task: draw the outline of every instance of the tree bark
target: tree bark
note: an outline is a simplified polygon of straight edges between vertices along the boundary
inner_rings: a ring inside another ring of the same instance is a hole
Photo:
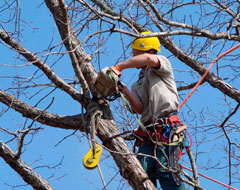
[[[152,190],[156,189],[152,182],[150,181],[138,160],[129,147],[125,142],[123,138],[120,137],[109,140],[108,139],[113,136],[120,133],[112,118],[111,110],[108,105],[102,105],[105,119],[101,119],[97,133],[98,136],[112,155],[114,159],[120,170],[121,174],[129,183],[134,189],[139,190]],[[66,48],[69,52],[73,52],[73,47],[75,56],[70,55],[70,57],[74,66],[76,57],[80,66],[84,65],[83,74],[91,90],[91,92],[95,97],[98,94],[93,84],[96,79],[97,74],[94,68],[91,64],[80,43],[75,35],[71,33],[72,29],[67,17],[65,10],[65,5],[62,4],[62,0],[44,0],[47,6],[53,15],[54,19]]]
[[[15,154],[8,146],[1,141],[0,142],[0,156],[4,159],[6,163],[14,169],[22,178],[25,182],[31,185],[34,189],[41,190],[53,190],[54,188],[49,185],[48,182],[39,175],[25,163],[23,161],[21,158],[16,159]]]
[[[99,125],[97,132],[97,135],[103,143],[108,151],[110,152],[119,168],[122,176],[126,179],[133,188],[133,189],[144,190],[152,190],[156,189],[141,166],[136,157],[131,150],[122,137],[112,138],[114,139],[108,140],[112,137],[120,133],[111,116],[110,107],[101,105],[103,111],[104,109],[104,117],[109,119],[101,119]],[[5,92],[0,90],[0,102],[1,102],[19,112],[25,117],[30,118],[39,122],[46,125],[60,128],[65,129],[71,129],[76,130],[85,131],[81,115],[71,116],[62,116],[55,114],[49,113],[46,111],[40,110],[25,103],[13,97]],[[2,147],[0,151],[0,155],[15,170],[19,173],[25,173],[25,167],[20,167],[16,166],[18,162],[14,158],[14,154],[7,146],[4,150],[5,145],[2,142],[0,145]],[[28,175],[31,179],[36,177],[37,173],[29,172]],[[32,185],[31,183],[28,184]]]
[[[43,110],[38,109],[25,103],[5,92],[1,90],[0,91],[0,102],[20,113],[24,117],[30,118],[30,119],[38,121],[40,123],[50,126],[64,129],[68,129],[84,131],[85,130],[82,123],[83,123],[81,115],[71,116],[62,116],[57,114],[53,114]]]

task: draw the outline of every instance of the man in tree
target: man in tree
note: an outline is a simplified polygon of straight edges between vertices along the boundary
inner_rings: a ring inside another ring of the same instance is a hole
[[[174,132],[178,127],[183,125],[179,120],[177,115],[179,102],[178,98],[178,94],[171,65],[167,58],[161,55],[157,55],[157,52],[160,52],[160,43],[157,37],[144,37],[142,38],[136,38],[131,45],[133,57],[111,68],[116,72],[121,73],[122,70],[130,68],[137,68],[141,69],[138,80],[133,84],[131,92],[123,83],[119,88],[128,100],[132,108],[136,113],[141,114],[141,121],[147,130],[151,137],[149,138],[144,129],[140,129],[135,133],[141,136],[142,141],[137,140],[139,146],[138,153],[146,154],[146,156],[138,155],[139,160],[152,182],[157,186],[157,178],[164,190],[184,190],[185,188],[182,182],[178,179],[176,175],[165,168],[167,167],[177,170],[180,147],[182,148],[184,136],[181,132],[182,138]],[[156,156],[163,166],[160,166],[152,157]],[[173,137],[178,139],[175,142],[175,146],[169,146],[169,144],[173,142]],[[145,32],[142,34],[147,34],[150,32]]]

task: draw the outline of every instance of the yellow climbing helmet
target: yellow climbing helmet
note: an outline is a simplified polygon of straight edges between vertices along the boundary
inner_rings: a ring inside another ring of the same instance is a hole
[[[160,43],[157,37],[144,37],[146,38],[142,37],[144,38],[135,38],[131,46],[132,49],[135,49],[143,51],[148,51],[152,49],[154,49],[158,51],[159,53],[160,51]],[[150,34],[150,32],[143,32],[140,34]]]

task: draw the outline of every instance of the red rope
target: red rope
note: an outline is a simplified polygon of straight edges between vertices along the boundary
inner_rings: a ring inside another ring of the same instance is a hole
[[[197,172],[197,174],[205,178],[217,183],[229,188],[234,190],[238,190],[239,189],[230,186],[221,182],[211,178],[207,176]],[[187,169],[187,170],[192,172],[192,169],[188,168],[185,166],[181,165],[181,167],[185,168],[183,169]]]
[[[185,103],[186,103],[193,93],[204,79],[207,74],[212,67],[215,63],[218,60],[222,57],[226,55],[231,52],[240,47],[240,44],[237,45],[230,49],[220,55],[211,63],[209,67],[202,76],[201,78],[189,94],[186,98],[181,104],[179,107],[179,111]]]
[[[209,67],[202,76],[200,80],[198,82],[194,87],[192,90],[182,103],[180,104],[179,109],[179,111],[188,100],[200,84],[203,81],[207,74],[210,70],[217,60],[218,60],[222,57],[235,50],[240,47],[240,44],[239,44],[237,45],[232,48],[221,54],[215,59],[214,60],[210,65]],[[204,175],[199,173],[196,173],[199,175],[205,178],[215,182],[224,186],[230,188],[234,190],[239,190],[235,188],[225,184],[221,182]],[[192,170],[182,165],[180,165],[184,168],[192,172]],[[191,143],[189,147],[188,148],[189,150],[192,144],[192,140],[191,139]],[[187,130],[186,131],[190,137],[191,137]]]

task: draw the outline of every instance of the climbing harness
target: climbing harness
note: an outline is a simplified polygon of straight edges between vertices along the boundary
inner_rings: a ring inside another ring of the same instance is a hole
[[[168,152],[167,154],[169,162],[169,168],[174,169],[172,170],[179,171],[176,173],[171,173],[172,176],[177,186],[179,186],[182,184],[181,180],[177,177],[177,173],[178,173],[179,173],[180,169],[178,162],[178,161],[181,157],[181,151],[180,147],[183,141],[184,137],[185,137],[183,132],[186,128],[186,127],[179,119],[178,115],[175,114],[168,117],[161,118],[157,119],[154,123],[147,126],[139,125],[142,127],[137,130],[133,132],[133,133],[136,138],[134,146],[134,151],[136,146],[140,147],[142,143],[146,143],[154,145],[163,146],[167,146],[168,148]]]
[[[139,124],[139,129],[135,130],[128,131],[114,136],[108,139],[111,139],[120,136],[129,132],[133,133],[125,137],[126,140],[131,140],[136,139],[137,144],[136,145],[140,146],[142,142],[147,141],[156,145],[161,146],[169,146],[169,153],[170,167],[179,170],[179,166],[176,159],[177,155],[179,159],[179,145],[183,140],[184,136],[183,133],[184,129],[190,137],[191,142],[189,146],[184,154],[189,150],[192,144],[192,140],[190,135],[187,130],[185,125],[182,124],[179,119],[173,120],[169,119],[168,122],[165,121],[161,118],[157,120],[152,124],[148,126],[144,126],[139,119],[135,116],[136,119]],[[113,100],[120,96],[121,96],[125,106],[131,113],[135,113],[131,109],[126,100],[123,94],[119,91],[117,86],[119,74],[112,70],[107,67],[100,72],[96,81],[95,86],[103,96],[103,97],[107,98],[110,96],[114,95],[115,98]],[[240,44],[239,44],[220,55],[211,63],[209,67],[187,97],[184,101],[180,104],[179,109],[180,110],[190,97],[196,89],[202,82],[206,76],[209,71],[217,60],[236,49],[240,47]],[[182,182],[173,174],[174,179],[177,185],[178,185]],[[236,190],[236,188],[231,187],[224,184],[220,182],[219,184],[221,184],[232,189]],[[174,126],[176,121],[181,123],[178,123],[179,127],[175,128]],[[167,127],[160,127],[167,123]],[[150,129],[151,126],[153,130]],[[186,169],[183,165],[182,167]],[[218,183],[215,179],[214,181]],[[191,169],[188,170],[192,171]]]
[[[182,124],[182,123],[179,119],[178,115],[171,115],[173,116],[158,119],[152,124],[145,126],[140,122],[139,121],[139,125],[140,127],[138,129],[133,131],[133,135],[136,139],[135,144],[136,147],[139,147],[143,142],[150,143],[155,145],[164,146],[175,146],[182,142],[184,136],[182,132],[186,129],[186,126]],[[180,126],[177,128],[173,127],[176,125]],[[171,134],[171,140],[170,137],[170,132]]]

